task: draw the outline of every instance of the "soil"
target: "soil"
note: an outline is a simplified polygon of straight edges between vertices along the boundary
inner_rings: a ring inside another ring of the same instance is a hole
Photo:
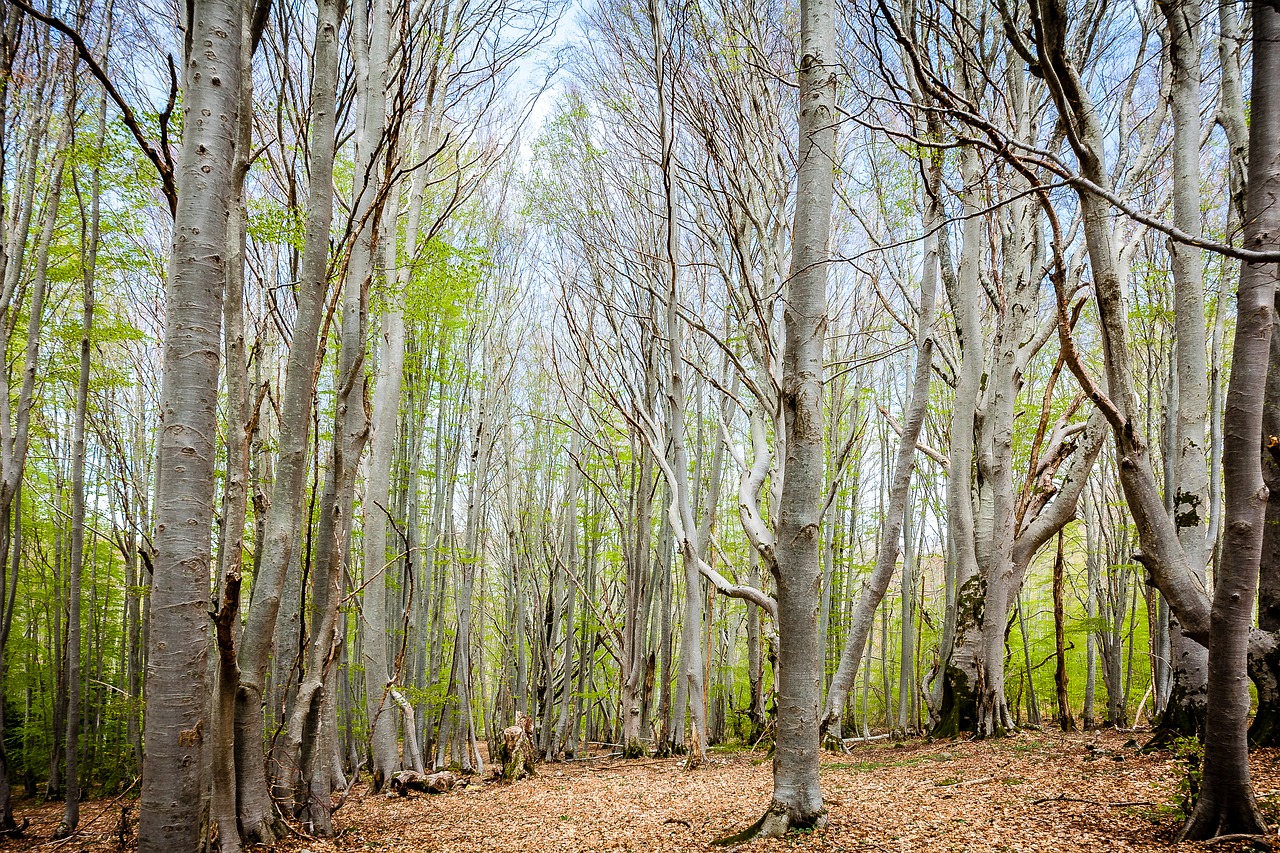
[[[821,777],[830,819],[826,828],[777,840],[755,840],[730,849],[742,851],[1009,851],[1208,850],[1253,849],[1247,844],[1172,845],[1180,820],[1185,765],[1168,751],[1144,755],[1138,747],[1143,736],[1114,731],[1075,735],[1027,730],[991,741],[876,741],[855,746],[848,755],[824,754]],[[475,779],[447,794],[400,797],[372,795],[361,785],[352,790],[334,815],[337,837],[325,840],[296,835],[277,847],[278,853],[398,853],[404,851],[550,852],[724,850],[711,843],[752,823],[768,806],[771,789],[770,757],[762,752],[716,750],[705,767],[690,773],[680,759],[621,761],[604,755],[572,762],[538,765],[536,776],[509,784]],[[136,824],[136,802],[125,798],[84,804],[81,835],[69,842],[50,843],[62,806],[19,803],[18,818],[31,820],[25,838],[0,843],[0,850],[121,851],[120,820],[122,807]],[[1252,756],[1255,788],[1268,821],[1280,818],[1280,750],[1262,750]],[[125,847],[132,846],[131,829],[125,829]]]

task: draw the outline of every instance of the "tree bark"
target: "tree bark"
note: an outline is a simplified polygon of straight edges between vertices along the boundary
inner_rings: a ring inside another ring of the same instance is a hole
[[[1203,779],[1195,809],[1179,836],[1179,840],[1199,840],[1230,834],[1265,834],[1266,825],[1257,808],[1250,779],[1247,732],[1250,698],[1246,677],[1253,607],[1257,588],[1268,492],[1262,476],[1259,450],[1263,445],[1263,407],[1273,327],[1278,265],[1244,263],[1241,268],[1231,375],[1226,402],[1223,457],[1226,498],[1224,514],[1225,542],[1216,577],[1209,628],[1208,712],[1206,716]],[[1280,11],[1264,3],[1253,6],[1253,83],[1244,246],[1257,250],[1275,249],[1280,243],[1280,41]]]
[[[1203,583],[1209,550],[1206,539],[1209,501],[1209,477],[1205,440],[1209,402],[1207,378],[1202,251],[1170,240],[1174,290],[1175,362],[1177,397],[1174,418],[1172,458],[1166,462],[1173,475],[1170,496],[1175,526],[1190,568]],[[1202,232],[1200,186],[1200,64],[1203,5],[1199,0],[1165,0],[1158,4],[1167,23],[1166,41],[1171,71],[1171,87],[1174,226],[1198,238]],[[1204,646],[1184,636],[1174,619],[1170,627],[1172,690],[1159,726],[1170,734],[1193,735],[1203,727],[1208,654]]]
[[[819,598],[819,550],[823,480],[822,404],[824,375],[823,357],[827,307],[827,282],[836,155],[836,70],[834,6],[829,0],[804,0],[801,5],[797,187],[792,234],[791,267],[786,286],[784,317],[785,338],[781,395],[786,440],[779,508],[774,576],[777,588],[778,658],[778,724],[773,765],[774,790],[771,803],[761,822],[760,835],[777,838],[788,831],[824,825],[827,819],[819,781],[819,733],[820,663],[817,659],[817,610]]]
[[[238,0],[192,0],[185,29],[183,137],[178,161],[173,253],[167,297],[157,462],[155,550],[146,687],[145,750],[138,832],[139,853],[195,850],[203,839],[207,818],[203,811],[206,776],[203,746],[207,733],[209,620],[207,615],[210,576],[222,304],[226,275],[224,259],[241,101],[242,5]]]
[[[210,734],[211,771],[210,830],[216,837],[220,853],[239,853],[242,846],[236,808],[235,709],[240,674],[235,655],[240,629],[240,593],[249,484],[249,462],[251,431],[248,395],[248,360],[243,303],[247,230],[247,210],[244,188],[252,156],[252,57],[251,10],[247,4],[242,8],[241,112],[238,122],[231,206],[228,212],[224,312],[224,347],[226,363],[226,470],[216,584],[221,600],[214,619],[217,652]]]
[[[264,752],[264,705],[267,678],[287,577],[297,574],[299,533],[303,530],[303,499],[306,488],[312,417],[312,403],[318,371],[319,333],[329,289],[329,245],[333,208],[334,131],[336,123],[337,35],[345,0],[318,0],[311,94],[311,119],[308,147],[309,192],[297,298],[298,311],[288,352],[281,398],[276,471],[265,521],[261,556],[256,565],[250,605],[237,657],[240,674],[236,703],[236,804],[245,843],[272,844],[285,830],[272,802]],[[292,662],[295,654],[286,642],[276,647],[277,664]]]

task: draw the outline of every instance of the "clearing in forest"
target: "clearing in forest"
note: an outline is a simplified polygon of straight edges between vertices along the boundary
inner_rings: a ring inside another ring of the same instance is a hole
[[[1024,731],[1007,738],[981,742],[875,742],[858,746],[847,756],[824,754],[822,779],[831,821],[826,829],[777,841],[754,841],[733,849],[816,851],[1044,851],[1169,850],[1180,819],[1179,804],[1184,766],[1168,752],[1141,754],[1130,734],[1113,732],[1066,735],[1051,731]],[[762,752],[715,752],[708,767],[688,773],[679,759],[623,761],[605,758],[538,766],[537,776],[512,783],[478,782],[442,795],[413,794],[406,798],[374,796],[358,785],[334,815],[337,837],[328,841],[297,836],[278,846],[277,853],[398,853],[402,851],[555,851],[656,851],[713,850],[712,841],[753,821],[769,803],[771,781],[769,756]],[[120,850],[118,801],[86,804],[82,835],[62,849],[93,851]],[[0,850],[50,849],[49,838],[62,806],[21,803],[18,816],[32,819],[26,839],[5,842]],[[1254,784],[1269,821],[1280,807],[1280,751],[1262,750],[1253,755]],[[1178,850],[1232,849],[1219,845],[1181,845]]]

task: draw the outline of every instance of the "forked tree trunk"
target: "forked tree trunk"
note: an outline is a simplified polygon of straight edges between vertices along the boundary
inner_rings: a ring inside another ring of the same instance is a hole
[[[236,804],[244,842],[271,845],[285,829],[272,803],[264,750],[264,700],[272,648],[288,576],[297,570],[299,532],[303,529],[303,498],[306,490],[312,407],[317,371],[318,337],[329,287],[328,266],[333,204],[334,131],[336,122],[337,35],[345,0],[318,0],[312,79],[308,204],[297,299],[298,311],[287,359],[281,401],[276,472],[264,526],[261,557],[255,568],[252,597],[237,657],[241,676],[236,701]],[[275,653],[291,662],[295,652],[283,642]]]

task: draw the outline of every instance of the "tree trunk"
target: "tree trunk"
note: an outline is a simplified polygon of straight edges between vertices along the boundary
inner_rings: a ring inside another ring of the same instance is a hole
[[[624,585],[624,622],[621,646],[621,739],[625,758],[638,758],[647,752],[642,738],[641,721],[648,610],[646,606],[650,581],[650,530],[652,522],[652,496],[655,486],[651,449],[641,440],[633,484],[634,522]],[[683,709],[677,700],[676,725],[682,731]]]
[[[387,574],[395,560],[387,560],[387,543],[391,472],[396,432],[399,421],[405,345],[405,328],[401,291],[391,293],[381,324],[379,361],[372,408],[372,431],[365,489],[363,534],[364,554],[364,591],[361,608],[362,659],[365,687],[365,699],[370,731],[372,791],[381,792],[401,766],[397,745],[397,715],[390,700],[391,674],[388,661]],[[394,222],[398,205],[394,194],[387,205]],[[410,233],[416,237],[416,210],[410,209]]]
[[[1191,570],[1204,582],[1208,551],[1206,539],[1209,502],[1209,474],[1206,455],[1206,417],[1209,407],[1207,375],[1202,251],[1170,240],[1174,293],[1176,400],[1173,434],[1174,452],[1166,464],[1173,472],[1170,499],[1179,540]],[[1171,69],[1171,86],[1174,226],[1195,237],[1201,235],[1200,154],[1201,19],[1204,5],[1198,0],[1170,0],[1159,4],[1167,25],[1166,39]],[[1159,726],[1167,736],[1195,734],[1203,728],[1208,653],[1202,645],[1184,636],[1174,619],[1170,627],[1172,690]]]
[[[195,850],[204,838],[207,816],[201,812],[206,781],[203,750],[209,694],[207,659],[209,631],[208,607],[215,474],[214,470],[223,289],[226,281],[225,250],[241,101],[242,5],[234,0],[193,0],[186,23],[188,53],[184,58],[184,123],[178,164],[173,253],[167,298],[157,463],[155,551],[146,688],[145,751],[138,831],[139,853],[166,853]]]
[[[1063,533],[1060,529],[1057,536],[1057,545],[1053,573],[1053,606],[1055,633],[1055,683],[1057,700],[1058,724],[1064,732],[1075,731],[1076,725],[1070,707],[1066,666],[1065,616],[1064,609],[1065,559]],[[1033,674],[1029,670],[1028,679]]]
[[[251,430],[248,397],[248,362],[243,301],[247,236],[247,212],[244,187],[252,156],[252,56],[251,11],[246,5],[242,10],[242,113],[239,118],[232,191],[232,204],[228,213],[224,313],[224,346],[226,362],[226,470],[216,584],[222,599],[214,619],[217,653],[211,721],[211,768],[210,830],[216,837],[220,853],[238,853],[242,847],[236,809],[235,706],[240,681],[235,651],[240,627],[240,591],[249,485],[249,461]]]
[[[916,331],[917,359],[910,395],[907,402],[882,525],[876,563],[860,594],[846,637],[839,665],[828,690],[821,726],[837,747],[842,747],[840,718],[857,675],[861,654],[872,629],[874,616],[890,584],[898,559],[918,442],[927,410],[935,341],[932,328],[935,316],[938,269],[938,232],[942,226],[941,198],[942,156],[936,152],[928,164],[924,223],[926,235],[920,290],[920,305]]]
[[[66,799],[63,817],[54,834],[57,839],[74,833],[78,825],[81,794],[79,776],[79,741],[82,712],[81,691],[81,615],[86,503],[84,475],[87,409],[91,361],[91,346],[94,311],[94,289],[99,239],[101,182],[101,167],[95,162],[92,172],[86,243],[82,248],[83,272],[82,326],[79,350],[79,369],[73,429],[71,486],[72,498],[70,557],[71,561],[68,584],[68,623],[66,664],[68,692],[65,738]],[[97,151],[101,152],[104,144],[106,99],[101,104],[96,143]]]
[[[329,290],[329,244],[333,205],[334,132],[336,123],[337,35],[345,0],[318,0],[311,96],[311,119],[308,147],[309,194],[297,300],[298,311],[288,353],[281,399],[276,473],[266,514],[261,556],[255,568],[252,597],[238,654],[240,680],[236,703],[236,803],[244,842],[252,844],[272,844],[285,830],[272,803],[264,753],[264,702],[268,671],[275,645],[277,672],[288,672],[297,653],[288,641],[275,644],[280,611],[289,576],[298,574],[299,535],[303,528],[303,499],[306,487],[320,327]]]
[[[1247,732],[1250,698],[1246,677],[1250,634],[1266,511],[1267,489],[1262,477],[1259,450],[1263,445],[1263,410],[1278,275],[1277,264],[1242,264],[1231,375],[1226,402],[1224,438],[1225,543],[1216,576],[1209,630],[1208,712],[1206,716],[1203,779],[1197,804],[1178,840],[1201,840],[1227,834],[1264,834],[1267,827],[1257,808],[1250,779]],[[1243,245],[1256,251],[1280,247],[1280,209],[1274,201],[1280,192],[1280,11],[1265,4],[1253,6],[1253,81],[1247,204]]]
[[[774,574],[777,587],[778,659],[778,724],[773,765],[774,788],[771,804],[761,821],[760,835],[777,838],[788,831],[824,825],[827,819],[819,781],[819,733],[820,663],[817,659],[817,620],[823,455],[822,415],[824,338],[827,321],[827,283],[836,146],[836,69],[834,9],[829,0],[806,0],[801,9],[797,188],[792,235],[791,268],[786,287],[784,317],[785,337],[781,399],[787,446],[783,461]]]

